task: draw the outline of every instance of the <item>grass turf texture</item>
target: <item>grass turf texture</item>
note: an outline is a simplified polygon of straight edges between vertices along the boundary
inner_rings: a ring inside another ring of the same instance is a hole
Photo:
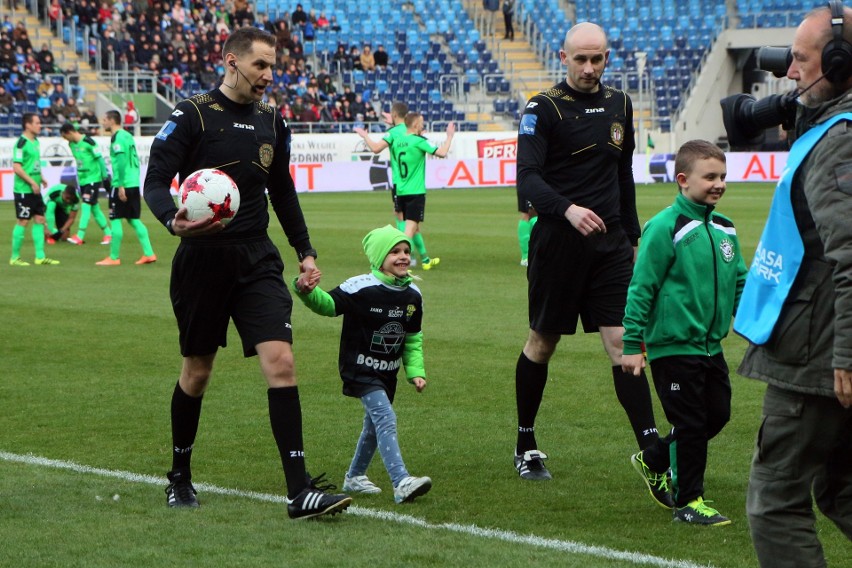
[[[511,464],[515,435],[514,366],[527,333],[525,272],[518,264],[516,196],[511,189],[430,191],[424,233],[430,255],[441,257],[441,266],[427,273],[416,269],[425,298],[425,349],[429,386],[421,396],[403,382],[396,401],[402,452],[411,474],[432,476],[434,490],[408,507],[393,505],[391,486],[378,454],[368,474],[385,492],[354,500],[360,509],[413,515],[429,524],[424,527],[352,512],[319,522],[298,523],[288,520],[283,504],[200,491],[201,509],[195,512],[167,510],[162,487],[0,459],[0,534],[4,534],[4,564],[19,566],[217,565],[226,566],[296,565],[493,566],[535,562],[564,566],[630,566],[636,563],[433,528],[446,522],[718,566],[756,566],[745,517],[745,493],[754,438],[759,426],[763,384],[733,375],[746,345],[738,336],[729,337],[725,346],[733,381],[733,419],[710,445],[705,495],[735,523],[730,527],[707,529],[672,524],[670,514],[654,505],[628,460],[636,445],[625,416],[614,395],[609,366],[597,335],[565,337],[554,357],[536,432],[555,480],[544,483],[521,482]],[[14,217],[12,202],[1,202],[0,221],[6,235],[0,242],[0,342],[3,366],[0,384],[0,451],[69,461],[92,467],[163,477],[170,464],[169,400],[180,368],[176,327],[168,298],[169,261],[178,242],[144,211],[158,262],[144,267],[132,264],[142,254],[132,229],[126,227],[120,267],[98,267],[93,264],[109,253],[96,226],[89,230],[90,245],[48,245],[46,254],[63,262],[58,266],[9,267],[7,261]],[[244,361],[233,327],[227,349],[220,351],[206,398],[193,462],[195,481],[247,491],[283,495],[283,475],[268,423],[265,387],[256,360]],[[340,486],[361,427],[362,405],[341,395],[337,366],[340,319],[315,316],[296,301],[293,318],[308,467],[315,475],[324,471]],[[359,243],[368,230],[392,221],[389,194],[373,193],[301,195],[326,290],[369,267]],[[772,197],[770,185],[731,184],[718,209],[734,219],[749,262]],[[637,190],[641,223],[674,200],[673,185],[639,186]],[[830,565],[840,565],[848,555],[848,541],[818,513],[818,527]],[[295,256],[279,229],[271,230],[285,260],[287,282],[296,274]],[[30,231],[21,257],[33,260]],[[658,428],[668,427],[657,405]]]

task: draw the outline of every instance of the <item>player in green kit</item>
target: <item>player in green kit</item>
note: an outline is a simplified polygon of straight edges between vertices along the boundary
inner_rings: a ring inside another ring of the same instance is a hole
[[[29,266],[29,263],[19,257],[25,236],[26,228],[31,219],[34,223],[31,230],[35,251],[35,265],[56,265],[58,261],[47,258],[44,251],[45,239],[44,229],[45,217],[44,218],[45,206],[41,196],[41,189],[47,187],[47,183],[42,177],[41,168],[40,144],[37,138],[41,130],[41,122],[38,115],[31,113],[23,113],[22,118],[23,133],[13,147],[12,158],[14,177],[14,198],[17,221],[12,233],[12,248],[10,266]]]
[[[119,112],[111,110],[105,113],[102,122],[105,131],[112,134],[110,149],[110,157],[113,175],[112,179],[109,204],[110,227],[112,232],[110,247],[110,255],[95,264],[101,266],[109,266],[120,265],[120,250],[123,237],[122,219],[126,219],[135,232],[143,250],[143,255],[135,264],[139,265],[153,263],[158,259],[153,251],[146,226],[141,221],[140,173],[139,160],[133,136],[122,128],[122,118]]]
[[[353,131],[361,136],[370,150],[376,154],[381,153],[384,149],[392,147],[394,140],[407,134],[407,129],[404,122],[405,118],[409,111],[408,104],[398,101],[393,103],[390,114],[382,113],[391,127],[385,133],[381,141],[375,142],[370,139],[366,130],[362,128],[354,128]],[[399,178],[398,164],[391,152],[390,162],[393,181],[391,189],[397,228],[401,231],[405,232],[405,219],[397,201],[396,183]],[[421,259],[429,260],[429,258],[422,235],[418,232],[411,240]],[[416,266],[416,262],[412,255],[410,267]]]
[[[80,194],[83,202],[77,234],[67,239],[71,244],[82,245],[90,218],[94,216],[95,220],[104,233],[104,237],[100,244],[110,244],[111,238],[111,232],[106,218],[98,205],[98,194],[108,174],[103,156],[95,141],[89,136],[77,131],[73,124],[66,122],[60,127],[60,134],[68,143],[77,165],[77,175]]]
[[[455,131],[454,122],[449,123],[446,130],[447,138],[440,147],[435,146],[422,136],[424,121],[422,114],[410,111],[405,118],[406,134],[395,138],[390,149],[393,161],[397,162],[398,179],[395,175],[397,202],[405,220],[405,234],[412,238],[420,233],[425,214],[426,180],[426,154],[440,157],[444,157],[448,154]],[[440,259],[421,256],[424,271],[439,265]]]
[[[406,134],[406,128],[404,122],[405,117],[408,112],[408,104],[396,101],[392,104],[390,115],[383,113],[390,127],[385,133],[380,142],[372,141],[369,137],[366,129],[358,127],[353,128],[354,132],[361,136],[367,146],[374,154],[378,154],[392,145],[395,138]],[[395,184],[398,176],[396,162],[391,155],[390,163],[393,181],[391,188],[395,217],[397,218],[396,225],[400,231],[404,231],[405,222],[397,204]]]
[[[71,227],[76,218],[79,207],[79,197],[74,185],[61,183],[50,187],[44,193],[45,212],[47,240],[47,244],[54,244],[69,236]]]

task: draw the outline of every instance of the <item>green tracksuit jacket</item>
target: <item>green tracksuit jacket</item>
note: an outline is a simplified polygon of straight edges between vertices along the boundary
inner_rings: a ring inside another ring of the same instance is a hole
[[[714,211],[714,207],[695,203],[679,194],[673,205],[659,213],[645,224],[632,280],[629,287],[624,320],[624,354],[639,354],[643,340],[649,360],[674,355],[715,355],[722,352],[720,341],[727,335],[742,292],[747,272],[734,226],[730,219]]]

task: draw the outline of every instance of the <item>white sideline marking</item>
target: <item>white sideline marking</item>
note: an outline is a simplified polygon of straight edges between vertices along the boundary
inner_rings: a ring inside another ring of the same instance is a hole
[[[573,554],[579,554],[612,560],[621,560],[633,563],[670,568],[713,568],[710,564],[696,564],[688,561],[669,559],[641,553],[616,550],[605,547],[588,545],[576,542],[521,534],[511,531],[482,528],[475,525],[463,525],[455,523],[444,523],[434,524],[413,516],[357,506],[351,506],[346,510],[350,514],[435,530],[443,530],[516,544],[523,544]],[[68,461],[51,459],[30,454],[22,455],[0,451],[0,460],[73,471],[86,474],[93,474],[133,482],[159,486],[165,483],[165,478],[124,471],[91,467]],[[200,491],[222,495],[246,498],[253,500],[285,504],[284,496],[222,487],[204,483],[194,483],[195,487]]]

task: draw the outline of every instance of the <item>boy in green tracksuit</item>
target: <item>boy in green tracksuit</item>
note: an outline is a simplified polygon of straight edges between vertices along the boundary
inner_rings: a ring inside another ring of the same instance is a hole
[[[102,124],[106,133],[112,134],[110,148],[110,159],[113,173],[109,201],[110,228],[112,233],[109,256],[94,264],[101,266],[112,266],[121,265],[120,252],[123,236],[122,219],[126,219],[128,223],[134,230],[142,248],[143,256],[134,263],[140,265],[154,263],[157,259],[151,245],[148,230],[140,219],[141,213],[140,173],[138,154],[133,136],[122,128],[121,114],[112,110],[105,113]]]
[[[641,347],[644,342],[656,389],[667,417],[673,428],[670,436],[630,458],[633,464],[651,490],[654,483],[665,478],[666,470],[671,467],[675,506],[673,513],[674,520],[702,525],[726,525],[732,522],[703,501],[708,441],[718,434],[730,418],[731,390],[727,366],[720,342],[727,335],[743,289],[747,272],[733,222],[713,210],[725,191],[726,162],[724,152],[707,141],[696,140],[683,144],[675,159],[676,178],[680,192],[673,205],[659,213],[646,223],[629,289],[623,322],[624,328],[623,370],[638,376],[645,363]]]
[[[79,209],[79,198],[74,185],[60,183],[50,187],[46,190],[44,198],[45,206],[45,229],[48,236],[47,240],[48,244],[53,244],[69,236],[71,227]]]
[[[110,244],[111,238],[111,232],[106,218],[98,205],[98,193],[108,176],[105,161],[96,142],[91,137],[80,132],[69,122],[65,122],[60,129],[60,136],[67,141],[76,163],[79,189],[81,198],[83,202],[77,234],[67,239],[72,244],[80,245],[84,244],[85,234],[90,219],[93,215],[95,220],[104,233],[104,237],[100,244]]]

